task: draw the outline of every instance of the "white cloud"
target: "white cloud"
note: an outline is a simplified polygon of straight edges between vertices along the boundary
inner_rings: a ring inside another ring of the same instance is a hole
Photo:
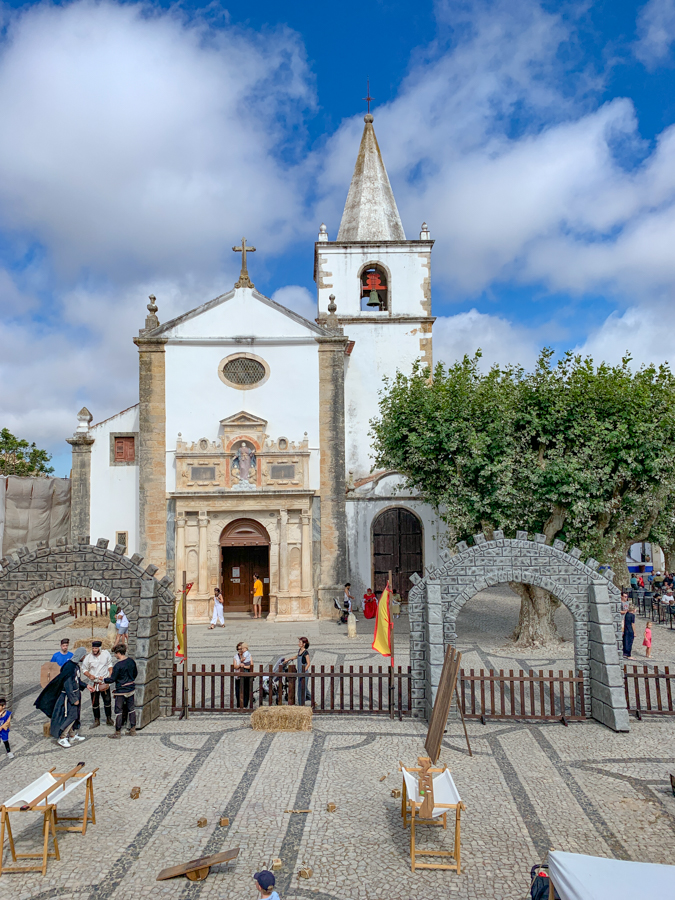
[[[653,69],[669,55],[671,46],[675,40],[675,0],[650,0],[640,11],[637,22],[637,27],[639,38],[635,45],[635,53],[637,57],[648,69]]]
[[[669,337],[675,330],[675,308],[672,302],[662,302],[654,304],[630,307],[621,314],[613,312],[599,328],[593,330],[586,340],[576,348],[577,352],[590,355],[596,362],[604,361],[610,364],[618,364],[627,351],[635,365],[654,363],[672,362],[674,355]]]
[[[271,299],[303,316],[305,318],[312,322],[316,319],[318,311],[317,306],[316,296],[304,287],[296,285],[290,285],[281,288],[274,292]]]
[[[516,325],[501,316],[484,314],[474,310],[452,316],[439,316],[433,326],[433,350],[434,364],[441,361],[447,366],[466,355],[473,356],[478,349],[482,351],[482,368],[487,369],[493,364],[506,365],[510,363],[521,365],[526,368],[531,367],[535,362],[541,347],[539,331]]]

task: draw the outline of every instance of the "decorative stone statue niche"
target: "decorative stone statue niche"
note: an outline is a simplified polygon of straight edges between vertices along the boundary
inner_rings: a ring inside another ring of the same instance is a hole
[[[257,471],[257,465],[255,448],[249,443],[242,441],[238,444],[236,444],[230,449],[233,454],[231,465],[231,478],[233,490],[255,490]]]

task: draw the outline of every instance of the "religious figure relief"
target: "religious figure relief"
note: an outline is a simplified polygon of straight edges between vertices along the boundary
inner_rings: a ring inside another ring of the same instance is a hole
[[[233,479],[237,478],[238,482],[237,487],[244,488],[255,485],[256,475],[256,456],[254,448],[249,446],[244,440],[237,451],[232,462],[232,473]]]

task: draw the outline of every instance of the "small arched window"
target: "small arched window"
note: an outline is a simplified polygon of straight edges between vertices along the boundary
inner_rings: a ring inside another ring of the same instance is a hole
[[[379,311],[387,311],[389,308],[389,302],[387,276],[385,270],[380,266],[376,265],[372,265],[365,268],[361,275],[361,310],[374,312]]]

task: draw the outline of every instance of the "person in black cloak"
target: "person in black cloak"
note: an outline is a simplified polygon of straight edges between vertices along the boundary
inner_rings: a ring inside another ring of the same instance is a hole
[[[633,659],[632,654],[632,648],[634,640],[635,607],[630,605],[624,617],[623,642],[623,657],[626,659]]]
[[[86,740],[78,734],[80,722],[81,702],[80,692],[88,686],[80,678],[80,665],[86,654],[86,649],[82,647],[75,650],[72,658],[63,665],[58,676],[47,685],[37,698],[34,705],[51,718],[50,733],[62,747],[70,747],[73,743]]]

